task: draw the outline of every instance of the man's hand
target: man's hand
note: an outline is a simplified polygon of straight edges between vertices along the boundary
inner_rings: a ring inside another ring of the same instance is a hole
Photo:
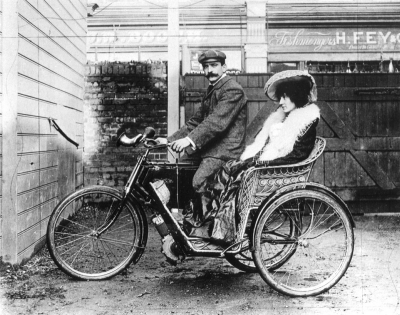
[[[168,140],[165,138],[163,138],[159,137],[154,140],[157,141],[158,144],[168,144]]]
[[[171,143],[171,146],[172,150],[178,153],[182,152],[185,148],[191,145],[190,141],[186,138],[182,138],[182,139],[177,140]]]

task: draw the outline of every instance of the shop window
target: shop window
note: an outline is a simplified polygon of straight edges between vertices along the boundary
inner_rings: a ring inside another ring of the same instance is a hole
[[[360,73],[383,72],[400,72],[400,61],[391,61],[392,65],[390,67],[390,61],[385,60],[383,61],[354,61],[332,62],[312,61],[308,61],[306,67],[310,73],[316,73],[320,72],[331,73]]]
[[[298,63],[294,62],[282,62],[278,63],[269,63],[268,65],[269,69],[269,72],[275,73],[280,72],[286,70],[294,70],[298,69]]]

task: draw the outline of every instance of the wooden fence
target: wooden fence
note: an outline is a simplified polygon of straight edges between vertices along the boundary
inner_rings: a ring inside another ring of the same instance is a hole
[[[352,213],[376,213],[399,212],[400,206],[400,73],[359,73],[355,74],[339,73],[314,73],[318,89],[318,104],[321,110],[322,118],[318,127],[318,134],[327,140],[327,146],[323,155],[317,162],[311,177],[312,181],[321,183],[332,189],[342,197],[349,205]],[[249,143],[270,112],[277,108],[276,104],[266,98],[262,89],[272,74],[243,74],[232,77],[243,86],[248,97],[248,127],[247,138]],[[185,90],[184,103],[186,111],[186,119],[190,117],[198,107],[208,82],[202,75],[186,75],[185,80]]]

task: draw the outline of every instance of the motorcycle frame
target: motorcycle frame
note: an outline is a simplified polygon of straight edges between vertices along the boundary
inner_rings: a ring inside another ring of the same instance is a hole
[[[241,252],[243,247],[243,243],[246,239],[235,243],[224,249],[198,249],[193,246],[192,242],[205,242],[202,238],[187,236],[169,209],[162,202],[155,193],[150,192],[145,188],[146,176],[146,171],[157,168],[176,168],[178,170],[184,166],[193,165],[195,164],[182,163],[150,162],[146,161],[150,151],[157,149],[163,149],[168,147],[168,145],[156,145],[150,147],[146,145],[146,150],[139,156],[138,160],[131,173],[124,188],[123,195],[123,203],[130,195],[143,205],[148,204],[153,214],[160,214],[167,225],[170,233],[184,255],[189,256],[217,257],[222,258],[227,254],[233,255]]]
[[[309,182],[308,179],[316,159],[322,154],[325,146],[325,140],[317,137],[318,145],[314,146],[314,151],[309,158],[302,162],[289,165],[267,166],[260,165],[248,168],[243,175],[237,203],[238,211],[240,217],[234,243],[227,248],[209,249],[196,249],[191,242],[204,242],[203,238],[190,237],[186,235],[170,211],[158,197],[156,193],[148,192],[146,188],[146,170],[154,168],[176,168],[177,172],[183,166],[194,165],[186,163],[147,162],[147,158],[151,150],[168,148],[166,144],[150,146],[145,143],[146,149],[140,156],[128,180],[124,190],[123,203],[130,196],[142,203],[149,204],[153,214],[160,214],[168,226],[171,235],[185,256],[223,257],[227,254],[234,255],[246,250],[252,251],[254,224],[260,216],[263,209],[268,209],[267,205],[280,196],[293,190],[317,190],[337,200],[344,208],[354,228],[354,221],[348,208],[338,195],[334,193],[325,186]],[[272,186],[263,188],[261,192],[257,191],[258,185],[272,181]],[[253,214],[250,226],[248,224],[251,212]],[[268,180],[264,181],[263,177],[267,176]],[[243,246],[247,240],[249,244]]]

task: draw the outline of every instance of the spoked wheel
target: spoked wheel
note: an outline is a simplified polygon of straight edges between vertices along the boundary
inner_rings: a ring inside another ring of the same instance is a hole
[[[254,244],[255,250],[253,254],[254,261],[262,277],[272,288],[285,295],[302,297],[316,295],[327,291],[339,281],[346,271],[352,258],[354,243],[354,237],[352,225],[345,211],[335,199],[321,192],[307,190],[291,191],[274,201],[261,215],[254,230]],[[267,262],[276,253],[281,251],[283,246],[286,246],[286,260],[278,267],[271,269]]]
[[[249,242],[247,239],[243,245],[243,251],[237,254],[233,255],[231,255],[227,254],[225,258],[231,265],[240,270],[246,272],[251,273],[258,272],[257,268],[254,263],[252,255],[249,249]]]
[[[263,258],[263,266],[270,271],[281,267],[295,253],[297,246],[292,242],[283,242],[278,244],[276,243],[271,246],[271,240],[274,238],[269,235],[276,235],[281,236],[283,232],[284,238],[293,239],[299,235],[300,231],[293,217],[284,214],[279,216],[271,215],[267,220],[265,226],[269,227],[263,232],[264,236],[259,245],[263,248],[264,255]],[[264,234],[268,232],[268,236]]]
[[[283,244],[280,246],[274,246],[274,248],[269,250],[270,256],[264,258],[264,267],[269,270],[273,270],[278,268],[286,262],[296,250],[296,246],[292,244]],[[252,253],[249,249],[249,240],[246,240],[243,245],[243,251],[235,255],[226,255],[226,258],[229,263],[238,269],[249,273],[254,272],[259,272],[254,262]],[[276,220],[274,229],[277,229],[284,224],[288,227],[287,232],[288,237],[294,237],[298,230],[293,222],[292,218],[283,215],[280,219],[280,224]],[[268,243],[264,243],[263,246],[268,246]]]
[[[233,255],[231,254],[226,254],[225,258],[231,265],[240,270],[249,273],[254,273],[258,271],[256,266],[255,266],[250,248],[250,241],[247,236],[251,233],[251,227],[252,221],[255,217],[254,211],[250,211],[246,228],[245,236],[246,240],[242,244],[241,252]]]
[[[47,244],[51,256],[60,269],[72,277],[87,280],[100,280],[109,278],[119,273],[129,266],[132,261],[137,262],[143,253],[147,238],[147,223],[145,218],[137,208],[130,203],[126,203],[122,208],[120,213],[111,220],[122,198],[118,191],[108,187],[97,186],[85,188],[70,195],[59,204],[53,212],[49,221],[47,233]],[[103,233],[99,233],[101,227],[107,227]]]

